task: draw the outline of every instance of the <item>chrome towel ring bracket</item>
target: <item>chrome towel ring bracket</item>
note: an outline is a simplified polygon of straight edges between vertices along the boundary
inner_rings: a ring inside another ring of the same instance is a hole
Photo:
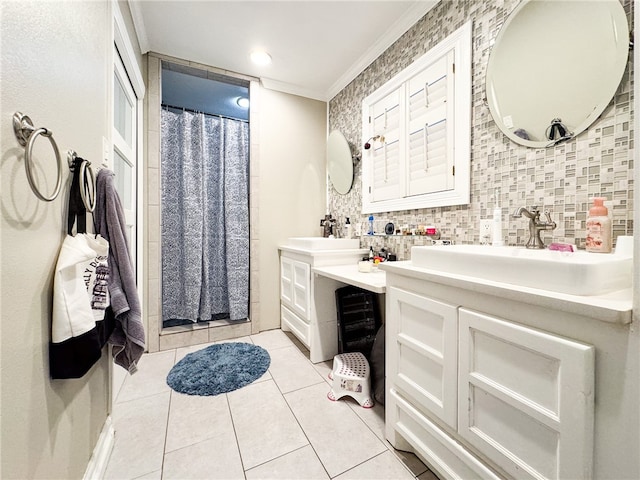
[[[67,153],[67,160],[71,171],[74,171],[77,163],[76,160],[80,160],[79,171],[80,192],[82,200],[86,210],[91,213],[94,213],[96,202],[96,179],[90,161],[77,157],[76,151],[70,150]],[[87,177],[87,171],[88,170],[89,174]]]
[[[43,201],[52,201],[57,197],[60,192],[62,181],[62,165],[59,150],[50,130],[43,128],[35,128],[30,118],[20,112],[16,112],[13,116],[13,126],[16,137],[18,141],[22,146],[26,146],[25,153],[25,169],[27,178],[30,186],[36,196]],[[35,141],[40,134],[48,139],[54,151],[57,165],[57,179],[54,191],[51,195],[47,197],[39,191],[32,174],[32,152]]]

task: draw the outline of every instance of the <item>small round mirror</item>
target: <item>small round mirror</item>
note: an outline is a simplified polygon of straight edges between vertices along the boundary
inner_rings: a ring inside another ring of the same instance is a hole
[[[629,29],[625,12],[619,1],[559,1],[548,2],[524,0],[508,17],[497,37],[487,65],[486,86],[487,102],[494,120],[503,133],[516,143],[535,148],[550,146],[560,139],[560,133],[565,132],[565,138],[572,138],[588,128],[602,113],[614,96],[627,65],[629,46]]]
[[[351,188],[353,180],[353,161],[350,148],[346,139],[340,131],[335,130],[330,133],[327,143],[327,160],[329,177],[336,191],[341,194],[347,194]]]

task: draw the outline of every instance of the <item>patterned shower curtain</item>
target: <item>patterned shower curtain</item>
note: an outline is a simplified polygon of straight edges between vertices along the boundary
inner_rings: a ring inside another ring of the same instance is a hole
[[[206,321],[224,318],[239,320],[248,318],[249,282],[249,218],[248,123],[240,121],[184,111],[175,112],[163,109],[161,120],[161,179],[162,314],[163,324],[177,320]]]

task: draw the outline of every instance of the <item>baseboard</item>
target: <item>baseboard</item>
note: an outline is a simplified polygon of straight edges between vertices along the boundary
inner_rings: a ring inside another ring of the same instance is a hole
[[[104,424],[97,443],[94,449],[83,478],[83,480],[101,480],[104,476],[109,458],[113,449],[115,440],[115,432],[111,418],[111,416],[108,416]]]

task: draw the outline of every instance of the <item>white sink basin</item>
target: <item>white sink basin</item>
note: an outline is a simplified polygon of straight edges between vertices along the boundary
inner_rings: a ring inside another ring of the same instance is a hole
[[[359,239],[334,238],[320,237],[295,237],[287,239],[288,246],[307,250],[334,250],[355,249],[359,249]]]
[[[445,246],[412,247],[411,252],[411,259],[414,266],[460,275],[470,276],[493,281],[575,295],[596,295],[632,287],[632,257],[627,255],[589,253],[585,251],[565,252],[527,249],[523,247],[497,247],[477,245],[453,245]]]

